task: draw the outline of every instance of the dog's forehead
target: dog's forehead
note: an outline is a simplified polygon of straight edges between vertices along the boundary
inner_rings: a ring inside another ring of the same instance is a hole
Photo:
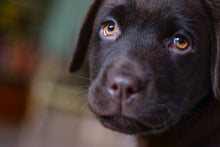
[[[189,22],[189,20],[193,20],[193,23],[196,24],[200,21],[200,18],[204,18],[206,14],[205,13],[204,11],[200,0],[146,0],[103,0],[103,2],[96,17],[96,21],[100,23],[104,18],[110,17],[114,19],[116,19],[116,21],[125,22],[128,24],[134,24],[137,26],[138,22],[140,24],[149,20],[151,19],[155,20],[156,19],[158,20],[155,22],[160,22],[159,20],[161,20],[161,22],[167,23],[171,22],[172,21],[177,23],[175,24],[180,24],[181,21],[185,21]]]
[[[123,5],[127,5],[131,4],[137,8],[137,9],[142,10],[161,10],[163,8],[181,8],[184,6],[182,5],[194,7],[196,3],[197,5],[199,1],[197,0],[186,0],[188,1],[182,0],[104,0],[104,6],[110,5],[112,6]]]
[[[128,0],[105,0],[105,3],[108,4],[114,4],[119,5],[123,4]]]
[[[132,2],[135,2],[136,7],[140,9],[149,9],[147,10],[152,9],[159,9],[167,5],[172,5],[174,6],[175,4],[180,2],[182,0],[136,0]],[[130,2],[130,0],[125,0],[128,2]]]

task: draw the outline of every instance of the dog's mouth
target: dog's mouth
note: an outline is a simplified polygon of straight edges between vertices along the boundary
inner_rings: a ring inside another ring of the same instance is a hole
[[[131,118],[121,115],[117,115],[115,116],[97,116],[98,120],[106,127],[115,131],[122,132],[120,133],[133,134],[139,134],[137,135],[145,134],[143,135],[150,134],[154,134],[159,133],[166,130],[169,126],[173,125],[175,122],[172,120],[167,121],[160,125],[153,127],[152,127],[141,121]]]

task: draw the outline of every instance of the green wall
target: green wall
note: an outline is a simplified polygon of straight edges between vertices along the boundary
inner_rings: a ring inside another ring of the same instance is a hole
[[[84,19],[89,7],[93,1],[94,0],[53,0],[51,5],[47,16],[46,17],[45,22],[43,28],[41,40],[43,48],[50,52],[57,54],[61,54],[70,52],[74,44],[75,39],[83,20]]]

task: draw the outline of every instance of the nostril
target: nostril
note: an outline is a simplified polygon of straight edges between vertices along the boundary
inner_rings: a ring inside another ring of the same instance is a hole
[[[117,85],[117,83],[111,81],[110,85],[108,87],[108,91],[112,96],[117,97],[118,97],[119,91],[119,85]]]
[[[113,84],[110,88],[114,91],[117,91],[118,89],[118,85],[117,84]]]
[[[134,95],[140,91],[140,81],[135,76],[119,74],[117,74],[110,77],[109,82],[108,90],[111,95],[115,98],[120,99],[124,98],[126,99]]]
[[[131,87],[129,87],[128,86],[127,91],[126,93],[130,95],[135,94],[137,91]]]

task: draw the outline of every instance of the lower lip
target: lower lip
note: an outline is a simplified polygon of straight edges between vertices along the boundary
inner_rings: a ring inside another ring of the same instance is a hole
[[[155,127],[148,127],[150,126],[146,124],[137,120],[131,118],[127,118],[122,116],[121,119],[124,119],[130,122],[129,124],[132,124],[132,122],[136,124],[137,125],[136,127],[142,128],[144,129],[138,129],[136,130],[141,130],[141,132],[134,132],[136,131],[135,129],[135,125],[133,126],[134,128],[132,131],[126,130],[121,130],[121,128],[114,125],[111,121],[113,121],[117,123],[118,121],[120,124],[120,120],[112,120],[114,119],[113,117],[115,116],[109,117],[105,116],[101,116],[100,118],[99,116],[99,119],[105,127],[109,128],[113,130],[119,131],[130,134],[145,134],[143,135],[150,134],[160,132],[168,128],[166,127],[169,126],[173,123],[172,122],[171,120],[166,122],[166,125],[162,124],[164,125],[158,125],[158,127],[154,126]],[[130,127],[125,127],[128,128],[132,128],[132,126]]]

